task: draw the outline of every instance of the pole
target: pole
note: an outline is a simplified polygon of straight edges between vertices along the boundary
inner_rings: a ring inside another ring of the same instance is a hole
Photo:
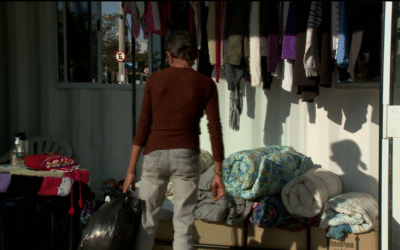
[[[121,0],[119,3],[119,15],[120,13],[119,20],[119,50],[125,52],[126,55],[126,53],[125,48],[126,50],[126,43],[125,38],[126,40],[125,31],[125,26],[126,14],[124,11],[123,7],[123,3]],[[119,62],[119,70],[118,75],[119,79],[118,80],[119,84],[124,84],[126,83],[125,74],[125,66],[124,68],[125,62]]]

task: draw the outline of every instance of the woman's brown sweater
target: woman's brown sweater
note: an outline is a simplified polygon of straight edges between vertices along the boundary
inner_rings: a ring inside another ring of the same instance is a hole
[[[190,68],[181,68],[171,67],[153,73],[146,82],[139,121],[138,128],[133,141],[134,145],[145,147],[144,154],[147,154],[153,151],[162,149],[183,148],[195,148],[199,150],[200,120],[203,116],[205,111],[208,121],[208,129],[210,136],[213,157],[215,161],[220,162],[224,159],[224,150],[222,138],[222,130],[219,111],[218,94],[216,85],[212,79]]]

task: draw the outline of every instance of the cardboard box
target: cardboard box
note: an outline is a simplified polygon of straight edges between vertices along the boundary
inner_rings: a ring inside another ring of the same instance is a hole
[[[245,242],[244,227],[244,223],[239,223],[236,225],[230,226],[223,222],[207,222],[200,220],[195,220],[195,224],[193,233],[193,237],[194,243],[199,244],[215,245],[230,246],[244,246]],[[156,232],[155,240],[169,241],[172,242],[174,233],[172,220],[160,220],[158,228]]]
[[[293,232],[281,229],[275,228],[261,228],[248,223],[247,234],[247,246],[252,248],[273,249],[298,250],[307,250],[307,230],[303,230],[298,232]]]
[[[324,229],[313,227],[311,230],[311,250],[379,250],[379,231],[373,231],[361,234],[350,234],[342,241],[340,241],[328,238],[326,236],[327,231]]]

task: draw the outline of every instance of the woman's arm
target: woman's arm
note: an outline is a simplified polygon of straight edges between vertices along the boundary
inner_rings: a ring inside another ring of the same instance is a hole
[[[136,168],[138,160],[140,156],[141,150],[142,152],[142,148],[141,146],[133,145],[132,147],[130,159],[129,167],[128,167],[123,186],[123,193],[127,192],[130,186],[132,185],[132,190],[135,191],[135,184],[137,179],[136,176]]]

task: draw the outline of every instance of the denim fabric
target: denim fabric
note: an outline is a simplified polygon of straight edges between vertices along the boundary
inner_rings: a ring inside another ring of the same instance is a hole
[[[173,249],[178,250],[194,250],[193,241],[194,212],[196,207],[199,176],[199,150],[188,148],[181,148],[179,149],[167,149],[154,151],[144,156],[143,168],[141,179],[141,186],[139,192],[139,196],[142,201],[142,221],[139,230],[136,243],[136,249],[141,250],[153,250],[155,233],[157,229],[162,205],[166,195],[167,185],[171,176],[174,192],[173,200],[174,206],[174,214],[173,218],[174,236]]]

